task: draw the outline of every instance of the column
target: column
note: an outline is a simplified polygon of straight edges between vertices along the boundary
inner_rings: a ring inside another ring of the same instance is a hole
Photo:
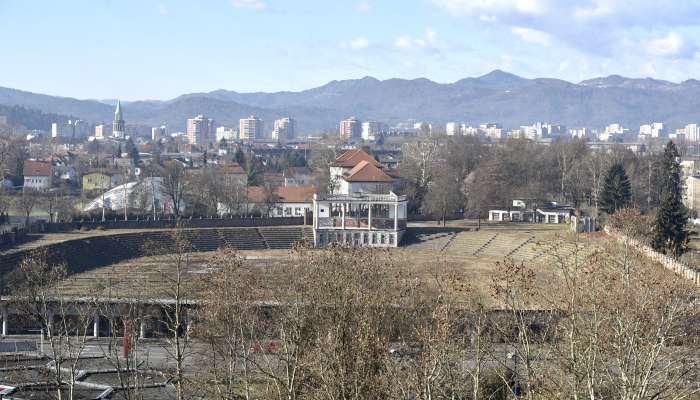
[[[55,316],[53,311],[48,311],[47,316],[47,337],[55,335],[54,334],[54,316]]]
[[[395,203],[394,206],[394,230],[397,231],[398,231],[398,203]]]
[[[139,322],[139,338],[142,339],[146,338],[146,328],[147,322],[145,318],[142,318]]]
[[[95,314],[94,316],[93,323],[93,337],[97,338],[99,337],[100,325],[100,318],[99,314]]]
[[[318,208],[318,203],[315,198],[313,204],[313,213],[312,217],[313,223],[313,228],[316,229],[318,228],[318,212],[319,206]]]
[[[342,203],[341,210],[341,227],[344,231],[345,227],[345,213],[346,203]]]
[[[372,203],[369,203],[368,207],[368,230],[371,231],[372,227]]]
[[[2,310],[2,330],[1,335],[3,336],[7,336],[8,332],[8,313],[7,308],[3,307]]]

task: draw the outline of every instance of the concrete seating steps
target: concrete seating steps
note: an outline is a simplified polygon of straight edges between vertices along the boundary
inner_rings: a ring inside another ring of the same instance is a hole
[[[478,232],[470,232],[466,233],[461,233],[456,235],[451,244],[447,250],[451,253],[472,254],[483,245],[486,240],[490,237],[490,233]]]
[[[51,263],[65,263],[72,272],[83,272],[90,269],[119,262],[127,259],[167,252],[173,248],[174,240],[170,231],[149,231],[134,233],[81,237],[74,235],[62,242],[48,243],[44,246],[50,247]],[[214,251],[224,246],[231,246],[239,250],[290,249],[295,242],[306,237],[312,239],[313,233],[309,227],[274,227],[252,228],[221,228],[184,230],[183,234],[190,243],[193,251]],[[18,264],[33,248],[29,248],[0,255],[0,281],[3,275],[14,270]],[[269,243],[262,237],[261,228],[266,233]]]
[[[303,240],[303,233],[301,229],[297,228],[279,228],[275,229],[263,228],[259,228],[260,233],[270,249],[289,249],[293,247],[296,242]]]
[[[492,236],[480,247],[475,251],[474,251],[473,255],[477,255],[482,252],[495,240],[498,235],[498,233],[497,233]]]
[[[534,236],[530,236],[523,242],[515,248],[508,253],[507,253],[506,257],[516,258],[517,253],[523,249],[535,239],[535,237]]]

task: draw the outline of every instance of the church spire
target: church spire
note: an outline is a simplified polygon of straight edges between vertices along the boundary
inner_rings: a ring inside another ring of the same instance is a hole
[[[120,99],[119,101],[118,99],[117,102],[115,113],[115,120],[120,120],[122,116]]]
[[[125,135],[125,126],[124,121],[122,116],[121,105],[120,100],[117,101],[113,123],[113,136],[117,138],[123,138]]]

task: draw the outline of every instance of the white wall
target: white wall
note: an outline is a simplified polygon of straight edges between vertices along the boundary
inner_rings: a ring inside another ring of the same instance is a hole
[[[43,176],[26,176],[24,179],[24,186],[31,189],[42,190],[51,188],[51,177]]]

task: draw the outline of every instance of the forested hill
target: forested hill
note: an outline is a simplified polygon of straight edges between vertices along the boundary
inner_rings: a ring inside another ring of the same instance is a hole
[[[48,113],[35,109],[27,108],[20,106],[9,106],[0,104],[0,116],[6,116],[10,125],[21,125],[31,130],[38,129],[36,130],[50,131],[52,122],[64,122],[70,119],[74,119],[74,117],[52,113]]]

